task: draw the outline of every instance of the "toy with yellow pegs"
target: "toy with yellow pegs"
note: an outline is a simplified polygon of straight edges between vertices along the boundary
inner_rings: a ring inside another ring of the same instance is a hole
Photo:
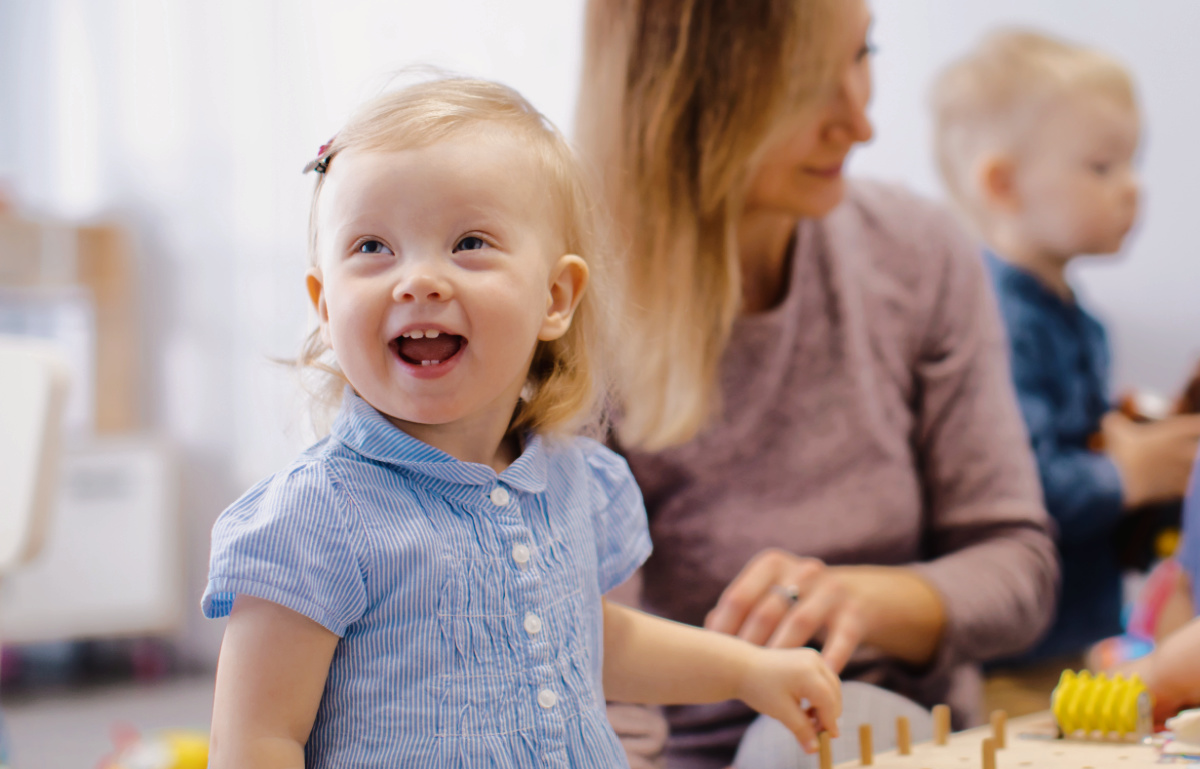
[[[1139,677],[1135,675],[1128,679],[1119,674],[1111,678],[1103,673],[1093,676],[1088,670],[1077,673],[1065,669],[1051,698],[1051,710],[1064,738],[1077,736],[1139,740],[1152,732],[1153,699]]]
[[[1136,769],[1164,764],[1200,764],[1200,723],[1200,710],[1184,712],[1167,722],[1170,733],[1152,734],[1153,698],[1139,677],[1110,676],[1066,670],[1051,696],[1051,710],[1011,719],[1002,711],[993,712],[988,726],[952,733],[948,708],[941,704],[932,710],[933,739],[916,745],[908,738],[909,724],[906,718],[896,718],[896,750],[875,751],[870,725],[859,726],[860,758],[834,764],[828,734],[822,733],[817,760],[820,769],[856,769],[867,766],[877,769],[1114,769]],[[885,723],[883,741],[890,739],[891,729]]]
[[[1115,731],[1100,739],[1098,729],[1085,740],[1075,736],[1064,739],[1050,712],[1044,712],[1009,719],[1003,711],[993,712],[989,725],[958,732],[950,732],[948,721],[935,717],[933,740],[917,744],[897,740],[897,749],[880,752],[871,750],[871,736],[860,732],[861,754],[858,759],[835,764],[830,759],[827,737],[822,739],[817,764],[822,769],[857,769],[867,766],[877,769],[1078,769],[1149,769],[1163,763],[1196,763],[1190,756],[1168,754],[1152,740],[1137,741],[1115,738]],[[903,730],[904,724],[897,722],[897,735]]]

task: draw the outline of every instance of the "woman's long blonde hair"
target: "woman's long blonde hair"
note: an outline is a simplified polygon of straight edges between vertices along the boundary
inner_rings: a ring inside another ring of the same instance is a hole
[[[619,241],[626,251],[627,297],[637,332],[624,340],[616,379],[620,404],[619,437],[626,445],[653,451],[694,437],[717,406],[719,364],[740,306],[742,293],[736,231],[748,180],[756,165],[756,155],[778,122],[817,101],[828,78],[830,22],[840,0],[589,0],[583,81],[576,123],[576,141],[601,173]]]

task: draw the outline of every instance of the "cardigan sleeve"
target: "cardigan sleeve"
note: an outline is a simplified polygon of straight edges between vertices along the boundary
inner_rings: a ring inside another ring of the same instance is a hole
[[[1044,509],[1035,465],[1012,388],[1002,326],[978,251],[951,222],[946,222],[944,244],[929,255],[941,257],[941,276],[933,286],[932,307],[915,366],[917,400],[916,451],[927,501],[926,560],[912,566],[943,596],[948,624],[932,668],[941,671],[960,662],[976,662],[1017,653],[1033,645],[1053,620],[1059,574],[1052,524]]]

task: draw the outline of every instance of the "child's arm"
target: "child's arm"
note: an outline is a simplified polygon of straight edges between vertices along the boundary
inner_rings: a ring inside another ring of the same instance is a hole
[[[1185,493],[1200,439],[1200,415],[1171,416],[1153,423],[1138,424],[1118,412],[1111,412],[1102,421],[1102,432],[1106,451],[1119,470],[1123,486],[1125,505],[1129,507],[1182,497]]]
[[[808,700],[821,727],[837,736],[837,719],[841,709],[840,685],[836,675],[815,650],[807,649],[770,650],[762,648],[736,638],[655,617],[624,606],[604,601],[604,686],[607,699],[650,704],[693,704],[739,699],[758,711],[776,718],[791,730],[810,753],[818,747],[812,718],[801,706],[801,700]]]
[[[338,636],[301,614],[274,603],[241,594],[235,600],[224,635],[217,670],[209,766],[213,769],[239,769],[252,766],[261,769],[303,769],[304,749],[317,712]]]
[[[1190,578],[1186,572],[1181,568],[1176,576],[1174,588],[1161,609],[1154,627],[1154,639],[1156,643],[1161,643],[1168,637],[1186,625],[1195,615],[1195,609]]]
[[[1200,705],[1200,618],[1196,618],[1167,638],[1150,654],[1131,663],[1119,671],[1128,674],[1139,674],[1155,699],[1155,720],[1160,721],[1172,716],[1184,707]]]

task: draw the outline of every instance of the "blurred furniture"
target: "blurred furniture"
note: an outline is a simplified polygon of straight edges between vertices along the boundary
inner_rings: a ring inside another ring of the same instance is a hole
[[[63,452],[56,507],[47,534],[46,547],[37,560],[0,584],[0,629],[6,644],[168,633],[178,628],[189,605],[185,602],[178,497],[170,454],[158,441],[145,435],[118,436],[73,443]]]
[[[72,350],[67,362],[71,369],[74,386],[67,412],[69,432],[109,434],[134,432],[142,428],[141,401],[142,372],[140,350],[139,306],[134,253],[127,230],[116,224],[75,225],[59,221],[28,218],[0,210],[0,333],[55,339]]]
[[[52,344],[16,337],[0,336],[0,574],[5,574],[29,560],[40,548],[55,495],[62,416],[68,390],[66,367]]]
[[[161,440],[145,432],[141,358],[142,330],[136,256],[127,229],[115,223],[72,223],[0,210],[0,332],[58,344],[71,373],[72,387],[63,410],[63,449],[58,473],[39,487],[40,508],[54,508],[45,529],[46,546],[37,560],[0,581],[0,631],[5,644],[159,634],[177,629],[185,609],[178,496],[170,452]],[[19,538],[0,531],[0,545],[23,554],[34,540],[33,529]],[[0,500],[7,504],[12,481],[0,480]],[[0,460],[0,472],[15,473],[18,464]],[[7,430],[0,425],[0,440],[7,440]]]

